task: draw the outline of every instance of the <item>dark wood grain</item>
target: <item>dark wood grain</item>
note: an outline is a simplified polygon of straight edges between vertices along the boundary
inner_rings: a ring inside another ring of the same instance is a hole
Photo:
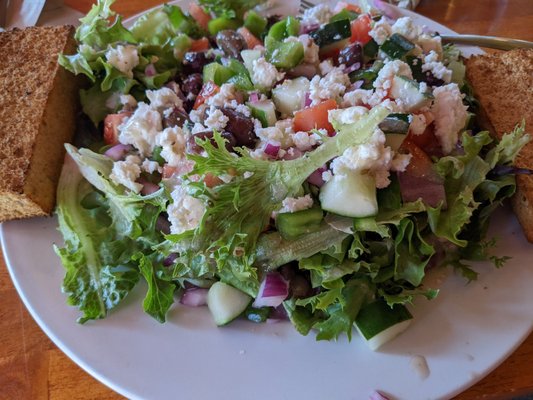
[[[28,313],[17,294],[8,275],[3,258],[0,259],[0,334],[2,341],[0,348],[0,399],[63,400],[114,400],[123,398],[87,374],[60,351],[39,328]],[[459,32],[505,36],[533,41],[533,0],[514,0],[510,1],[488,0],[423,0],[416,11]],[[457,397],[456,400],[491,399],[509,399],[520,394],[533,393],[533,334],[503,363],[484,379]],[[127,17],[158,4],[160,0],[117,0],[113,8]],[[65,0],[65,4],[84,12],[89,10],[92,0]]]

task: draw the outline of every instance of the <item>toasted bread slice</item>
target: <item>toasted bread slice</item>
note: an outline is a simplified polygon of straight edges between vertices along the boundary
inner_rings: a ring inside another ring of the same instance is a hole
[[[57,26],[55,27],[33,27],[22,30],[16,29],[0,33],[0,48],[2,52],[0,59],[0,221],[38,216],[51,215],[55,205],[55,192],[65,152],[63,143],[71,140],[75,127],[75,120],[78,107],[78,79],[58,65],[58,54],[62,52],[70,54],[75,52],[74,30],[73,26]]]
[[[533,50],[520,49],[511,51],[472,57],[466,63],[467,78],[473,87],[475,96],[479,100],[481,108],[481,121],[492,134],[499,138],[505,133],[513,130],[515,126],[525,119],[527,132],[533,133]],[[512,201],[513,208],[522,226],[528,240],[533,243],[533,175],[517,175],[517,191]],[[515,162],[516,167],[533,169],[533,142],[531,142],[522,149]]]

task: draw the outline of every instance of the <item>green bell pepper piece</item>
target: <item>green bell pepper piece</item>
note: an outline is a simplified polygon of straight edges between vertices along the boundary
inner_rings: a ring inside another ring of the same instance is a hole
[[[255,11],[251,10],[246,15],[244,21],[244,26],[254,35],[259,38],[261,37],[265,30],[268,22],[266,18],[263,17]]]

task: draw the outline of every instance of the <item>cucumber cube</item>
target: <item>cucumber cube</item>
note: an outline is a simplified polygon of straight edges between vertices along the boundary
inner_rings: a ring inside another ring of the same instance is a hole
[[[281,213],[277,215],[276,222],[276,227],[283,238],[290,240],[297,238],[298,236],[316,231],[320,226],[323,216],[323,211],[318,207],[308,209],[299,211],[292,213]]]
[[[376,215],[378,211],[375,180],[372,176],[355,171],[345,175],[336,175],[322,186],[319,197],[322,209],[340,215],[359,218]]]
[[[285,116],[292,116],[294,112],[302,109],[305,99],[305,93],[308,92],[310,83],[308,79],[304,77],[299,77],[292,80],[286,80],[283,84],[278,86],[272,90],[272,99],[278,111]]]
[[[217,326],[222,326],[227,324],[244,312],[253,299],[245,293],[229,285],[222,282],[215,282],[208,291],[207,298],[207,304],[210,311]]]
[[[433,97],[430,93],[422,92],[420,91],[418,82],[415,81],[403,76],[395,76],[393,79],[390,91],[391,98],[396,99],[400,99],[405,106],[407,113],[429,105]]]
[[[247,103],[248,107],[250,107],[253,117],[258,119],[261,123],[263,127],[274,126],[277,120],[275,108],[274,103],[270,100],[264,100],[256,103]]]
[[[363,307],[359,312],[355,321],[356,326],[361,335],[372,350],[376,350],[384,344],[394,338],[407,329],[412,321],[412,316],[405,306],[398,304],[391,308],[384,300],[377,300]]]

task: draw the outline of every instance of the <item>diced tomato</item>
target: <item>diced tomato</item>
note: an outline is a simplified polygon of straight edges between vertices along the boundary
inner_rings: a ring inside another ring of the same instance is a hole
[[[422,134],[416,135],[411,132],[408,133],[407,139],[415,144],[420,148],[427,154],[431,156],[431,155],[442,156],[442,149],[439,141],[435,134],[435,129],[434,124],[429,124],[426,128]]]
[[[446,209],[446,191],[444,187],[444,179],[434,170],[433,163],[427,153],[426,153],[412,141],[406,138],[400,147],[400,152],[407,152],[411,155],[411,159],[404,172],[398,173],[401,194],[404,202],[409,202],[421,199],[426,204],[432,207],[436,207],[440,204]]]
[[[194,2],[191,2],[189,6],[189,12],[190,14],[204,30],[208,30],[208,23],[211,19],[210,15],[203,10],[203,8]]]
[[[237,31],[245,40],[247,44],[248,49],[254,49],[256,46],[264,44],[256,37],[245,27],[240,27]]]
[[[426,178],[431,181],[438,182],[443,181],[433,168],[433,163],[428,154],[407,137],[402,143],[399,150],[403,153],[407,153],[411,154],[411,159],[405,171],[405,173],[415,177]]]
[[[348,39],[338,41],[322,47],[320,48],[319,53],[321,60],[324,60],[328,58],[337,58],[341,50],[350,44]]]
[[[372,39],[369,34],[371,28],[371,24],[372,20],[369,14],[362,14],[356,19],[351,22],[351,42],[357,42],[363,45],[367,43]]]
[[[208,38],[204,37],[196,40],[192,40],[191,45],[188,51],[195,52],[207,50],[210,48],[210,44]]]
[[[165,164],[164,166],[163,164],[162,178],[164,179],[168,179],[173,176],[176,172],[177,171],[177,167],[168,165],[169,164]]]
[[[362,13],[360,7],[357,6],[353,4],[342,1],[338,1],[340,2],[337,2],[333,10],[333,14],[336,14],[340,12],[345,9],[351,11],[356,12],[354,13],[360,14]]]
[[[336,101],[332,99],[329,99],[315,106],[301,110],[295,113],[293,123],[293,128],[295,132],[301,131],[305,131],[307,132],[313,129],[326,129],[329,135],[334,134],[334,129],[328,119],[328,111],[338,107]]]
[[[209,82],[205,82],[200,92],[197,97],[193,108],[196,109],[204,103],[207,99],[208,98],[214,95],[219,92],[220,89],[218,85],[211,81],[207,81]]]
[[[223,181],[218,177],[209,173],[207,174],[206,174],[203,180],[206,186],[210,188],[212,188],[219,185],[223,183]]]
[[[104,122],[104,142],[109,145],[114,145],[119,143],[118,138],[118,126],[123,123],[124,119],[132,115],[132,112],[123,112],[115,114],[109,114],[105,117]]]
[[[352,11],[358,14],[361,14],[361,9],[360,7],[350,3],[347,3],[344,7],[344,9],[347,9],[348,11]]]

